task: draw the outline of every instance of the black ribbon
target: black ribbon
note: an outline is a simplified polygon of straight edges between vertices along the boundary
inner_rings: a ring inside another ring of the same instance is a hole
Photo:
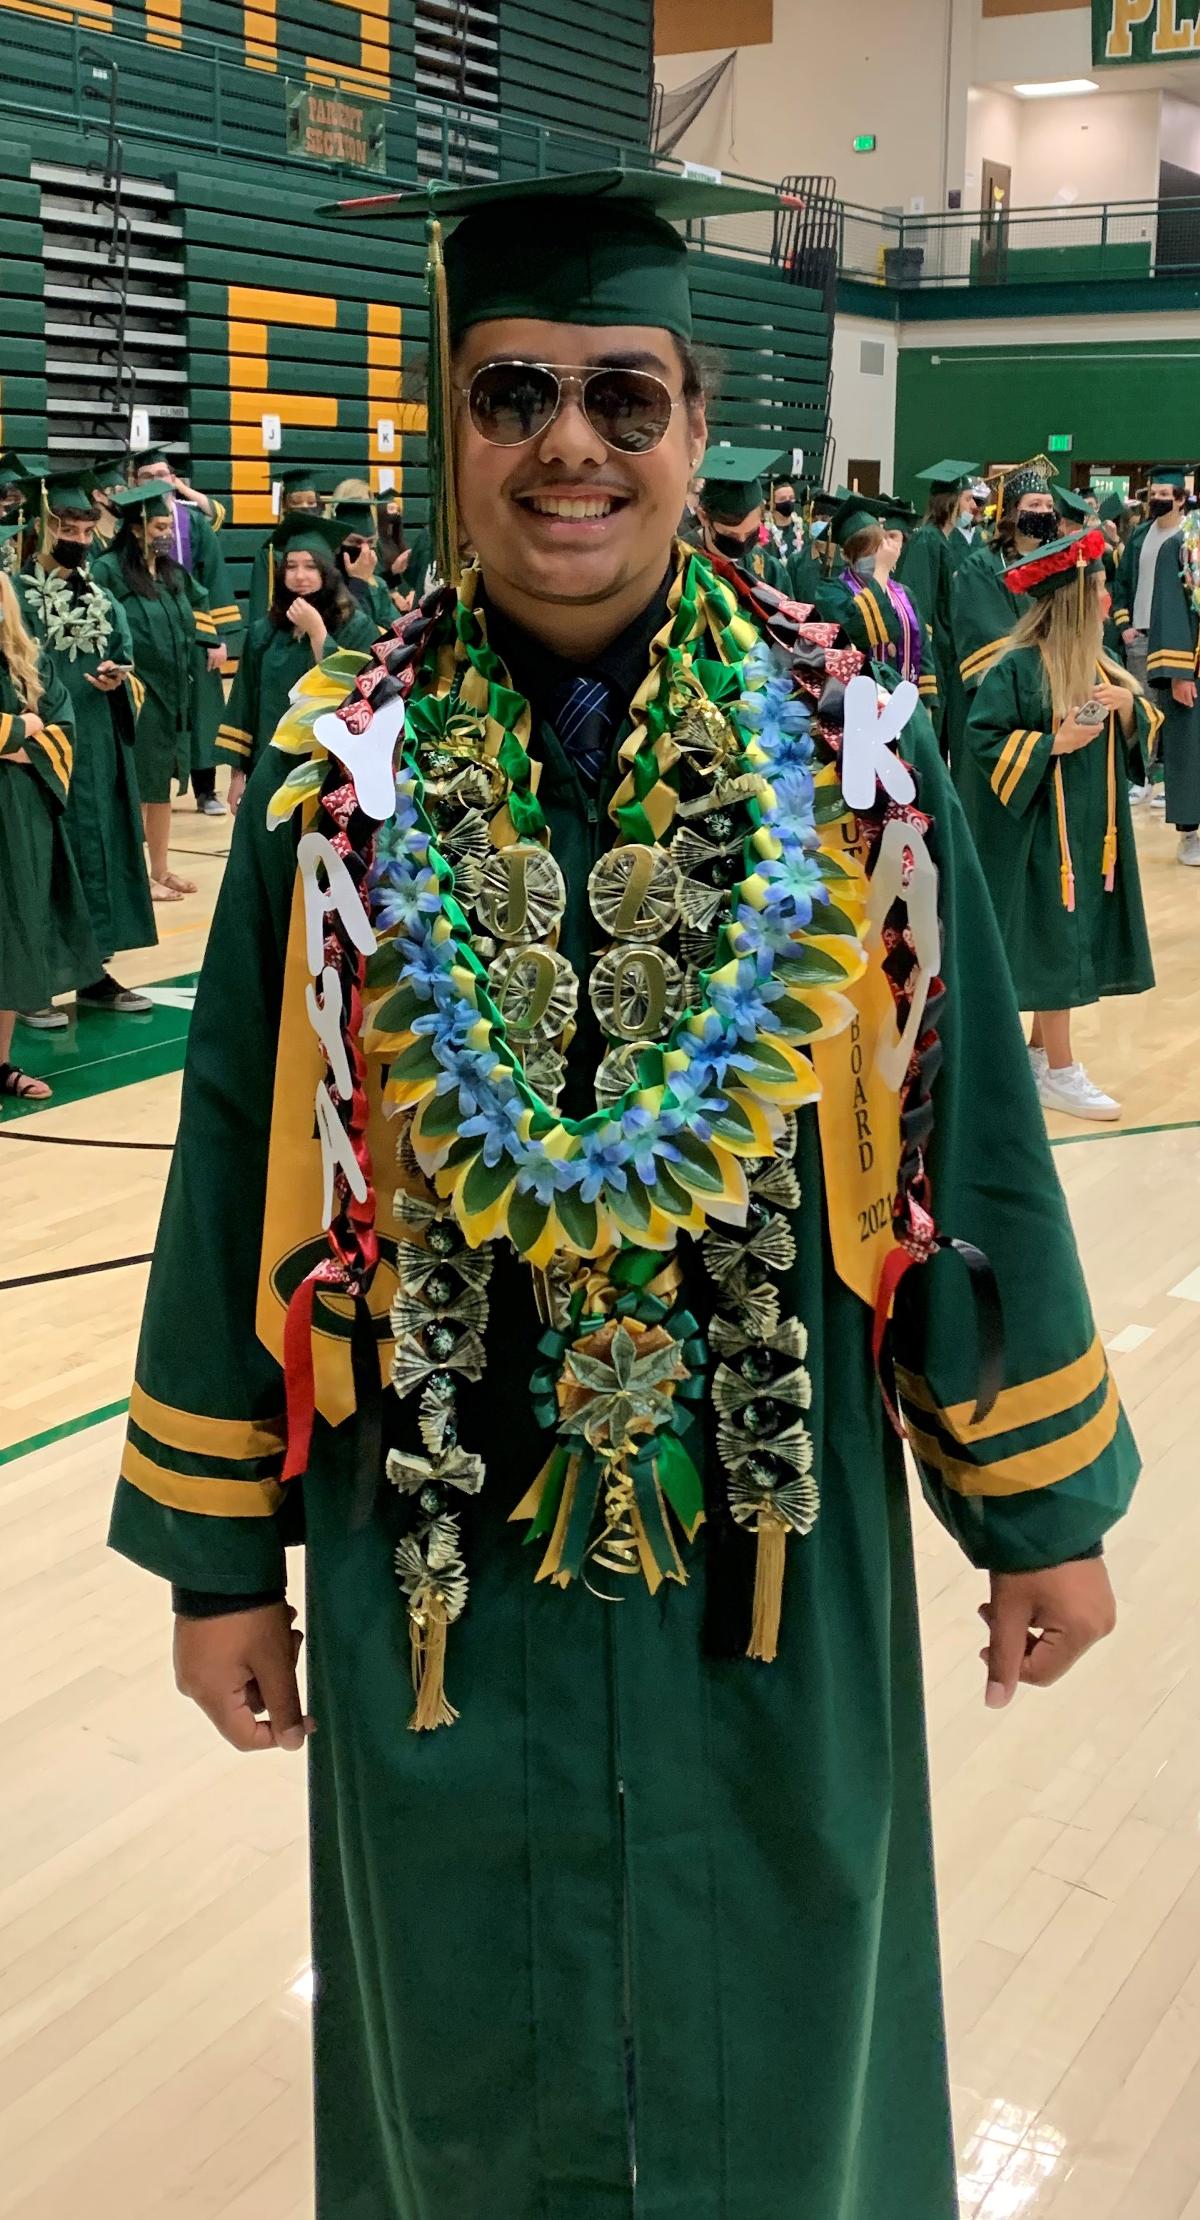
[[[987,1256],[972,1243],[942,1234],[937,1237],[936,1248],[954,1254],[966,1269],[974,1305],[977,1359],[976,1378],[976,1403],[972,1418],[972,1425],[979,1426],[993,1409],[1003,1386],[1005,1370],[1005,1332],[1002,1300],[995,1272]]]

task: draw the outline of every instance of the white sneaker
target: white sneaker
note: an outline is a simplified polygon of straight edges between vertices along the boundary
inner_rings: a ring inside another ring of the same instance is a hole
[[[1147,782],[1146,784],[1131,784],[1129,788],[1129,800],[1131,805],[1145,804],[1151,799],[1153,792],[1152,786]]]
[[[1155,810],[1165,812],[1166,802],[1165,787],[1160,784],[1153,787],[1150,800],[1150,807]]]
[[[1101,1122],[1115,1121],[1121,1116],[1120,1105],[1093,1084],[1080,1063],[1076,1062],[1066,1067],[1051,1070],[1048,1064],[1045,1071],[1038,1079],[1038,1094],[1043,1106],[1070,1116]]]
[[[1048,1070],[1048,1056],[1044,1048],[1028,1044],[1028,1052],[1031,1069],[1035,1082],[1040,1084],[1041,1078]]]
[[[1177,861],[1181,864],[1194,867],[1200,867],[1200,833],[1192,832],[1181,836],[1177,852]]]

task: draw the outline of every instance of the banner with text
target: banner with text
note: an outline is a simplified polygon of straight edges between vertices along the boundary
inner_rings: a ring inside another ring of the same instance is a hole
[[[1200,0],[1092,0],[1092,52],[1094,65],[1139,64],[1200,57]]]

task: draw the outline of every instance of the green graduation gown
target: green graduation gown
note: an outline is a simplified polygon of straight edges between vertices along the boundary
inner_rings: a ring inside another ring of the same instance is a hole
[[[947,671],[954,654],[951,625],[951,592],[956,558],[951,552],[947,535],[932,523],[921,523],[907,536],[896,570],[896,580],[906,588],[932,636],[933,665],[937,678],[943,716],[947,689]],[[965,550],[961,534],[954,534]]]
[[[197,680],[196,644],[201,636],[210,645],[215,637],[204,607],[203,589],[178,565],[169,588],[160,581],[157,595],[152,599],[134,592],[127,580],[118,555],[109,551],[91,566],[92,577],[122,610],[131,636],[136,677],[145,691],[136,726],[135,749],[138,788],[142,803],[162,803],[170,799],[172,777],[187,777],[194,726],[194,697]]]
[[[105,964],[118,950],[156,945],[157,932],[149,886],[134,754],[138,685],[131,679],[113,693],[100,690],[89,681],[102,661],[133,665],[134,653],[124,609],[83,571],[71,576],[35,565],[18,582],[27,623],[42,644],[43,654],[65,686],[74,712],[74,763],[64,816],[66,834],[85,893],[95,937]]]
[[[1152,612],[1148,641],[1147,676],[1163,715],[1160,741],[1163,761],[1167,820],[1175,826],[1194,827],[1200,824],[1200,616],[1190,600],[1183,572],[1183,542],[1180,537],[1171,548],[1162,550],[1156,568]],[[1190,679],[1197,687],[1197,702],[1190,708],[1174,700],[1172,681]]]
[[[1020,1006],[1037,1011],[1082,1007],[1106,996],[1146,992],[1154,983],[1125,772],[1123,735],[1113,715],[1090,747],[1055,759],[1042,660],[1036,648],[1023,648],[1004,656],[979,683],[971,707],[958,774],[960,790],[994,905]],[[1148,747],[1160,714],[1148,701],[1135,698],[1136,736]]]
[[[289,628],[282,630],[266,617],[249,627],[219,738],[218,758],[235,769],[249,773],[267,747],[287,707],[290,691],[313,665],[309,641]],[[345,624],[330,639],[328,653],[338,648],[368,652],[378,633],[369,617],[356,606]]]
[[[295,760],[269,748],[239,814],[195,1011],[180,1128],[157,1247],[111,1540],[163,1579],[236,1597],[281,1584],[285,1538],[306,1529],[312,1835],[319,2220],[839,2220],[953,2220],[957,2206],[948,2118],[911,1540],[903,1461],[872,1375],[869,1313],[833,1270],[816,1114],[800,1114],[797,1256],[782,1297],[808,1323],[813,1433],[825,1507],[808,1542],[789,1550],[782,1646],[774,1666],[709,1662],[703,1652],[704,1565],[654,1598],[637,1582],[619,1605],[543,1583],[509,1516],[546,1451],[527,1387],[539,1333],[529,1273],[506,1252],[496,1263],[484,1380],[462,1394],[463,1436],[489,1448],[486,1489],[468,1505],[472,1598],[452,1637],[455,1728],[411,1734],[408,1640],[392,1566],[398,1502],[379,1477],[393,1397],[335,1426],[318,1419],[306,1478],[281,1492],[280,1293],[321,1246],[318,1224],[265,1225],[273,1094],[300,1104],[285,1160],[314,1164],[310,1088],[291,1077],[307,975],[296,897],[296,826],[268,834],[264,808]],[[926,718],[910,735],[941,879],[947,990],[930,1162],[940,1224],[989,1252],[1009,1311],[1005,1388],[985,1429],[970,1428],[975,1359],[954,1267],[934,1270],[917,1296],[905,1391],[929,1500],[979,1567],[1054,1564],[1092,1547],[1125,1506],[1137,1464],[1088,1307],[986,889]],[[560,941],[584,981],[592,959],[586,878],[613,830],[541,722],[542,803],[569,897]]]
[[[898,677],[914,681],[936,732],[941,724],[941,707],[935,651],[929,626],[914,601],[905,609],[903,599],[891,594],[888,585],[878,579],[860,580],[836,574],[820,580],[816,597],[817,613],[824,621],[839,624],[861,652],[886,664]]]
[[[56,994],[97,981],[102,967],[83,889],[65,830],[65,813],[73,763],[74,719],[69,693],[49,659],[39,655],[43,691],[36,710],[45,730],[27,735],[23,703],[0,654],[0,1009],[32,1012],[44,1008]],[[27,752],[29,765],[1,759]]]
[[[784,526],[774,523],[769,525],[771,547],[776,557],[788,572],[790,597],[808,606],[814,605],[821,572],[810,530],[803,518],[797,517]]]
[[[413,591],[418,605],[440,582],[432,535],[425,527],[419,527],[412,535],[410,543],[410,559],[402,580],[405,591]]]
[[[210,770],[217,762],[216,743],[225,708],[225,678],[222,671],[208,669],[208,650],[224,644],[230,664],[238,660],[243,634],[242,616],[234,594],[219,535],[223,512],[218,511],[218,522],[211,521],[198,506],[177,503],[177,559],[181,559],[204,598],[197,601],[196,638],[193,650],[195,681],[192,701],[190,751],[180,767],[181,782],[191,770]]]
[[[1001,645],[1031,603],[1029,596],[1011,594],[1002,583],[1005,555],[994,545],[978,541],[951,565],[951,650],[945,666],[946,694],[945,738],[950,762],[958,768],[972,695]]]

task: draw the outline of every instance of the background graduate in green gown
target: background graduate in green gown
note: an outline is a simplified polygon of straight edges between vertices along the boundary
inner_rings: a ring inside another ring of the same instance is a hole
[[[320,498],[315,472],[306,465],[293,465],[282,469],[278,475],[280,494],[279,518],[281,522],[293,514],[314,515],[320,511]],[[258,548],[252,565],[247,614],[247,630],[268,614],[274,591],[275,527]]]
[[[134,753],[137,700],[132,642],[123,610],[90,575],[89,560],[97,516],[90,477],[80,469],[49,475],[29,490],[40,524],[36,551],[17,586],[28,625],[41,644],[43,657],[68,690],[74,714],[74,763],[63,822],[89,907],[94,935],[105,967],[117,951],[156,945],[157,937],[147,871]],[[122,985],[104,969],[78,989],[77,1007],[143,1016],[153,1007],[145,996]],[[52,1022],[66,1023],[64,1012],[52,1011]]]
[[[136,727],[135,762],[149,857],[152,899],[171,903],[196,890],[193,882],[173,872],[169,862],[171,784],[182,761],[186,766],[194,723],[194,692],[197,681],[196,640],[213,637],[202,587],[170,554],[175,531],[170,489],[153,479],[142,485],[118,490],[113,498],[121,523],[111,547],[93,566],[93,579],[122,610],[132,641],[135,675],[143,691]]]
[[[46,1007],[54,995],[96,979],[101,966],[84,895],[63,824],[73,762],[73,715],[69,694],[26,626],[19,594],[8,572],[0,565],[0,1098],[44,1099],[52,1090],[11,1060],[16,1013]],[[12,522],[0,526],[0,554],[22,528]]]
[[[918,480],[928,491],[924,515],[908,535],[896,571],[896,578],[907,590],[932,634],[934,659],[943,704],[947,694],[947,673],[954,657],[951,617],[951,592],[954,573],[971,549],[956,524],[962,496],[976,478],[979,465],[947,457],[917,474]]]
[[[249,628],[219,738],[219,754],[233,769],[229,789],[230,808],[237,810],[247,779],[285,714],[293,686],[335,648],[366,651],[377,636],[377,627],[355,603],[334,560],[344,538],[340,521],[294,511],[277,526],[272,543],[274,596],[270,611]]]
[[[1093,528],[1055,543],[1007,573],[1008,588],[1027,608],[973,696],[959,771],[960,790],[993,900],[1020,1005],[1035,1012],[1030,1054],[1042,1100],[1048,1107],[1089,1119],[1114,1119],[1120,1106],[1093,1084],[1072,1054],[1070,1012],[1104,997],[1145,992],[1154,984],[1123,756],[1138,743],[1148,749],[1160,716],[1102,643],[1109,598],[1104,577],[1102,532]]]
[[[226,672],[236,662],[243,634],[242,614],[234,594],[219,536],[225,513],[221,504],[198,491],[177,471],[165,449],[155,446],[131,456],[131,475],[134,485],[158,483],[170,488],[172,533],[167,552],[201,589],[203,600],[198,600],[189,744],[176,766],[182,790],[190,783],[202,814],[223,815],[226,807],[215,792],[216,738],[224,713]]]
[[[875,673],[843,635],[801,628],[761,589],[673,538],[707,436],[679,219],[763,204],[710,182],[621,171],[438,193],[431,251],[438,528],[446,551],[469,538],[479,561],[314,727],[299,705],[264,755],[243,800],[199,994],[112,1531],[114,1546],[177,1587],[177,1680],[239,1749],[311,1749],[318,2220],[767,2220],[952,2220],[957,2211],[940,2003],[912,1554],[903,1457],[873,1376],[872,1307],[938,1227],[988,1253],[1006,1321],[979,1363],[960,1264],[944,1253],[906,1273],[900,1387],[928,1499],[988,1579],[988,1702],[1058,1676],[1113,1622],[1100,1540],[1126,1504],[1137,1462],[1090,1313],[979,865],[922,709],[899,740],[916,790],[898,842],[885,827]],[[310,1718],[302,1716],[283,1575],[304,1489]],[[941,906],[941,942],[905,967],[905,853]],[[863,946],[864,865],[879,854],[892,954]],[[894,978],[925,1010],[920,1054],[898,1042]],[[892,1061],[858,1086],[852,1010]],[[691,949],[699,1008],[678,1016]],[[412,195],[392,220],[410,227],[429,207]]]
[[[1012,626],[1015,607],[1002,579],[1009,562],[1032,555],[1055,537],[1058,527],[1052,484],[1053,468],[1043,455],[996,475],[996,525],[994,538],[972,547],[953,574],[951,590],[952,656],[946,667],[946,753],[956,766],[971,697]]]
[[[816,586],[820,575],[805,505],[798,497],[798,487],[791,477],[771,479],[767,512],[767,523],[772,549],[788,574],[790,596],[810,606],[815,602]]]
[[[904,587],[893,578],[913,516],[912,508],[890,497],[875,497],[848,493],[830,519],[829,536],[839,555],[817,589],[816,606],[823,619],[840,624],[862,651],[916,685],[936,731],[940,726],[941,716],[937,666],[930,628]]]
[[[353,599],[379,632],[386,631],[398,620],[398,608],[379,570],[376,509],[372,502],[343,499],[334,502],[331,514],[341,527],[342,535],[338,556],[338,564]]]
[[[1166,818],[1179,832],[1178,862],[1200,867],[1200,637],[1200,517],[1194,509],[1184,520],[1177,542],[1161,552],[1156,566],[1147,649],[1147,680],[1162,711],[1161,751],[1164,771]]]
[[[779,459],[776,451],[721,443],[710,447],[700,462],[699,475],[703,482],[698,498],[697,515],[704,547],[737,564],[746,577],[759,581],[790,597],[793,591],[787,565],[762,538],[766,499],[764,476]]]

